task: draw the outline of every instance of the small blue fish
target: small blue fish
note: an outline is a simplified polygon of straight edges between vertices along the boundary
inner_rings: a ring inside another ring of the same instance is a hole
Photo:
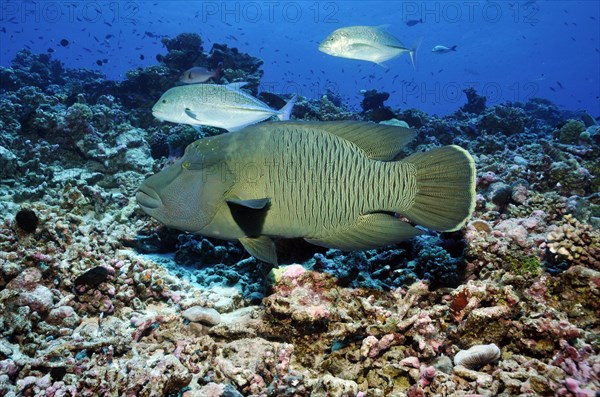
[[[445,46],[441,45],[436,45],[432,50],[432,52],[439,54],[442,54],[454,51],[455,53],[457,46],[458,45],[455,45],[449,48]]]

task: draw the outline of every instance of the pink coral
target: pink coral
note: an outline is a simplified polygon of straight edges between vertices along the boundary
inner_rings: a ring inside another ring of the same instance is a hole
[[[428,366],[422,365],[420,368],[420,375],[419,382],[423,387],[427,386],[431,383],[435,376],[436,372],[435,368],[432,366]]]
[[[587,359],[594,351],[590,345],[584,344],[578,349],[568,343],[565,339],[560,339],[560,345],[562,349],[554,358],[553,364],[559,366],[570,376],[582,382],[588,382],[595,378],[597,379],[598,375],[594,373],[590,364]]]
[[[283,277],[287,277],[291,279],[293,279],[297,278],[306,272],[306,269],[302,266],[298,264],[293,264],[286,267],[282,275]]]
[[[408,357],[403,359],[398,363],[401,365],[407,366],[415,368],[420,368],[420,362],[418,357],[412,356],[410,357]]]
[[[592,397],[596,395],[595,391],[591,389],[582,389],[580,386],[580,382],[572,378],[566,378],[564,383],[566,390],[576,397]],[[565,390],[559,390],[559,395],[568,395],[564,394]]]

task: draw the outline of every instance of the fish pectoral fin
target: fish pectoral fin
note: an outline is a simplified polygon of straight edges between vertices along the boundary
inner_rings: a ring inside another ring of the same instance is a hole
[[[190,109],[189,108],[185,108],[185,110],[184,110],[187,116],[195,120],[198,120],[198,118],[196,114]]]
[[[262,261],[275,265],[277,265],[277,260],[276,247],[272,239],[266,236],[261,236],[257,237],[245,237],[239,239],[240,243],[244,246],[245,250],[251,255]]]
[[[245,234],[253,236],[257,235],[261,235],[263,231],[263,227],[270,203],[270,198],[266,198],[245,200],[234,198],[226,199],[232,218]]]
[[[351,45],[353,50],[362,50],[360,51],[375,49],[379,49],[380,47],[365,43],[355,43]]]
[[[270,203],[270,198],[251,199],[247,200],[240,199],[234,198],[230,198],[225,201],[231,204],[235,204],[241,206],[251,209],[265,209]]]
[[[415,237],[423,232],[391,215],[383,213],[374,213],[360,216],[357,222],[349,226],[339,229],[333,233],[326,236],[313,239],[306,238],[305,240],[310,243],[328,248],[335,248],[345,250],[362,250],[378,248],[383,246],[397,243]]]
[[[394,48],[406,51],[410,51],[410,49],[405,47],[404,45],[398,45],[390,44],[386,44],[387,47]]]

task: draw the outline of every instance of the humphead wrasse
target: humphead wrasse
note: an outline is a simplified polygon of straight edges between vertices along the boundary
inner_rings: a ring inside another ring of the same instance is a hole
[[[188,146],[182,158],[145,181],[137,193],[137,201],[145,212],[169,227],[222,239],[238,239],[249,253],[261,260],[275,264],[277,260],[273,238],[302,238],[316,245],[347,250],[365,250],[396,243],[413,237],[423,232],[397,217],[398,213],[416,224],[438,231],[453,231],[461,228],[471,215],[475,205],[475,165],[470,153],[457,146],[446,146],[423,153],[416,153],[399,160],[395,160],[397,153],[414,137],[414,132],[407,128],[360,122],[274,122],[248,127],[238,132],[200,139]]]

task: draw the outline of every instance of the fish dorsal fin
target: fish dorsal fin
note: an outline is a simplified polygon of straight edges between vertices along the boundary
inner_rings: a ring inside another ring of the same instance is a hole
[[[389,161],[393,160],[400,150],[414,138],[415,132],[411,129],[403,127],[355,121],[339,121],[333,122],[312,123],[315,129],[319,129],[340,137],[349,141],[355,144],[365,152],[369,158],[376,160]],[[312,125],[309,122],[307,126]]]
[[[255,238],[248,237],[240,238],[239,241],[243,245],[247,252],[258,259],[271,264],[277,265],[277,260],[276,247],[273,241],[269,237],[265,236],[253,237]]]
[[[383,213],[374,213],[360,216],[358,220],[353,224],[339,229],[328,235],[322,237],[305,239],[307,242],[328,248],[335,248],[345,250],[361,250],[377,248],[386,245],[394,244],[415,237],[423,232],[400,220],[391,215]]]

